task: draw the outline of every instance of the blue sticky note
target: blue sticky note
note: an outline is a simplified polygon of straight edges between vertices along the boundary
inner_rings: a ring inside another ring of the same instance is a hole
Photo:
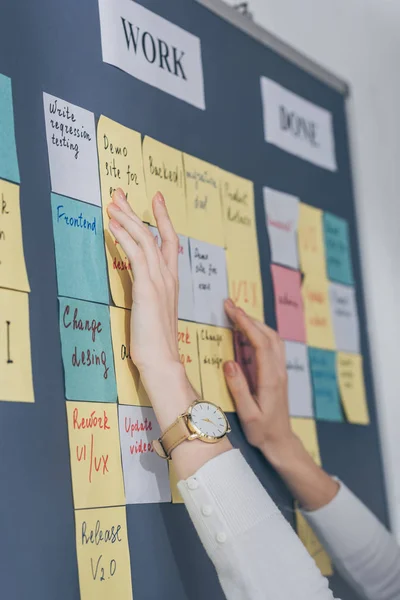
[[[60,330],[62,354],[65,377],[65,395],[68,400],[75,400],[101,402],[117,402],[117,394],[111,336],[109,307],[104,305],[66,298],[59,298],[60,314]]]
[[[336,371],[336,356],[335,352],[313,348],[308,348],[309,359],[314,396],[315,412],[316,418],[321,420],[336,421],[342,422],[344,420],[340,401]]]
[[[109,296],[101,208],[52,193],[51,199],[56,260],[58,291],[59,295],[107,304],[109,303]]]
[[[346,220],[325,212],[323,217],[324,225],[324,233],[327,268],[328,276],[330,280],[352,286],[354,282],[352,266],[348,224]]]
[[[16,183],[20,182],[19,168],[18,163],[15,137],[11,79],[4,75],[0,74],[0,178],[2,178]]]

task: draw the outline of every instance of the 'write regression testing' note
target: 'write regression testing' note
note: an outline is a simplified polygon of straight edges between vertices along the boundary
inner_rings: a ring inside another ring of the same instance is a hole
[[[75,511],[76,539],[77,557],[79,577],[80,595],[81,600],[132,600],[132,593],[131,572],[126,513],[125,507],[112,507]]]
[[[120,505],[125,504],[125,498],[121,460],[117,410],[117,405],[108,405],[100,403],[67,402],[68,429],[74,505],[76,509]]]
[[[59,297],[60,313],[60,329],[62,354],[65,377],[65,390],[66,398],[70,400],[80,400],[108,402],[117,402],[117,395],[111,337],[109,307],[104,305]]]

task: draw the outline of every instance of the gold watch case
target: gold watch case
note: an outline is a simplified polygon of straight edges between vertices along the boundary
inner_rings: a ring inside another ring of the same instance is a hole
[[[185,415],[187,420],[187,426],[191,434],[187,439],[190,440],[199,439],[207,443],[216,443],[222,439],[227,434],[231,432],[231,428],[228,420],[223,410],[217,405],[213,403],[204,400],[200,400],[192,403],[192,404],[188,409]],[[192,409],[199,404],[208,404],[213,407],[217,409],[223,416],[225,423],[226,427],[224,432],[220,435],[215,437],[214,436],[210,436],[204,433],[193,423],[192,418]]]

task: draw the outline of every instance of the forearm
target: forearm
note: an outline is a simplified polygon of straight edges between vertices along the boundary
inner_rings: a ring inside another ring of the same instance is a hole
[[[260,448],[266,458],[278,472],[290,490],[295,499],[297,499],[302,507],[308,510],[316,510],[328,504],[336,495],[339,489],[339,484],[313,461],[301,442],[294,434],[289,439],[279,443]]]

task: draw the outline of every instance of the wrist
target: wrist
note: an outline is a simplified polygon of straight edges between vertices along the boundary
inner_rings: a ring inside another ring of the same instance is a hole
[[[277,472],[289,469],[293,465],[298,464],[299,461],[304,462],[312,461],[312,460],[299,439],[294,433],[290,432],[287,437],[277,440],[264,442],[259,448],[266,459]]]

